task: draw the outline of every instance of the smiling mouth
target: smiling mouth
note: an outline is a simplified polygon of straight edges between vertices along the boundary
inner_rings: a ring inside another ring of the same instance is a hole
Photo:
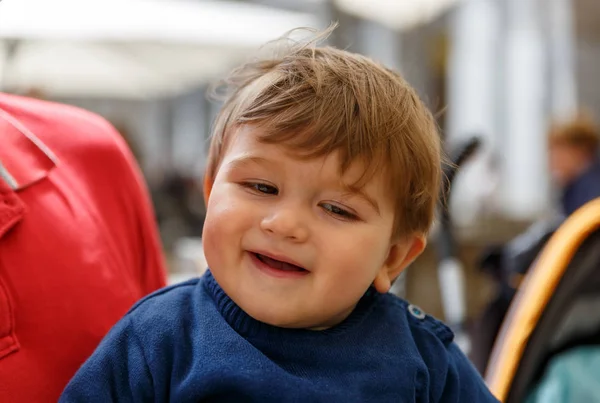
[[[274,259],[270,257],[257,253],[251,252],[259,261],[268,266],[274,269],[283,271],[292,272],[306,272],[306,269],[296,265],[286,262]]]

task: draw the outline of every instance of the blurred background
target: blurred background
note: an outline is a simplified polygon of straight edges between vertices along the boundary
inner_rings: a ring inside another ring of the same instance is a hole
[[[477,258],[487,245],[507,241],[535,221],[555,211],[556,194],[550,183],[545,149],[549,119],[570,114],[579,106],[587,106],[595,118],[600,112],[600,81],[595,78],[600,59],[600,3],[596,0],[265,0],[227,1],[175,0],[4,0],[0,2],[0,90],[78,105],[104,116],[123,134],[138,160],[150,189],[173,282],[196,274],[204,268],[201,240],[204,211],[201,183],[211,123],[220,106],[206,99],[207,87],[258,49],[260,45],[298,26],[325,28],[334,20],[340,25],[329,41],[332,45],[368,55],[402,72],[436,114],[448,147],[476,134],[483,139],[483,146],[457,177],[449,207],[454,221],[460,259],[466,267],[467,315],[477,314],[490,295],[490,284],[477,267]],[[396,289],[430,313],[443,318],[434,244],[409,269]]]

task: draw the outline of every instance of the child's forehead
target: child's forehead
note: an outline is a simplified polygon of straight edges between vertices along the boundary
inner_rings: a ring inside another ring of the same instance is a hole
[[[361,176],[367,169],[366,165],[359,157],[350,162],[346,169],[341,169],[343,156],[341,148],[336,148],[319,152],[309,148],[300,147],[292,142],[286,141],[275,142],[271,140],[266,140],[262,135],[260,128],[246,128],[241,129],[234,135],[225,151],[227,159],[235,159],[237,164],[257,164],[280,163],[286,160],[309,164],[319,165],[321,169],[336,167],[335,171],[340,180],[347,176]]]
[[[378,155],[374,159],[362,154],[351,156],[346,151],[343,144],[329,147],[317,143],[314,147],[289,135],[282,136],[281,141],[277,141],[269,130],[257,125],[242,125],[231,131],[231,135],[224,148],[224,153],[222,161],[238,157],[242,155],[260,157],[271,162],[271,166],[286,161],[292,161],[315,165],[322,170],[326,168],[329,175],[336,178],[350,190],[360,190],[369,182],[388,182],[393,177],[386,162],[385,155]],[[258,158],[251,158],[243,163],[254,162],[259,162]],[[298,136],[304,136],[304,132],[298,132]]]

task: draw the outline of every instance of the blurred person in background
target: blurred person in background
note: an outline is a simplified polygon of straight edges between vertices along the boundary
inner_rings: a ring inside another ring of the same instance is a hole
[[[590,115],[584,112],[580,112],[568,120],[554,120],[550,125],[548,133],[548,160],[551,178],[559,193],[558,213],[544,220],[535,223],[524,232],[505,245],[495,245],[485,252],[480,264],[483,269],[491,274],[498,286],[496,295],[476,321],[472,331],[473,347],[470,358],[480,372],[484,372],[496,338],[514,296],[522,280],[550,237],[568,216],[588,202],[600,196],[600,161],[598,157],[598,148],[600,144],[600,134]]]
[[[576,117],[565,122],[555,122],[551,125],[549,133],[549,158],[550,172],[553,180],[561,188],[561,212],[566,217],[588,202],[600,196],[600,162],[598,158],[598,148],[600,141],[598,129],[588,114],[580,112]]]
[[[56,402],[62,389],[108,331],[138,299],[166,284],[164,262],[152,209],[144,182],[132,155],[121,136],[105,121],[92,113],[68,106],[0,93],[0,402]]]

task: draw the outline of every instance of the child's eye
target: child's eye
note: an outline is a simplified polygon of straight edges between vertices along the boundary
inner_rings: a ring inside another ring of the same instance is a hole
[[[275,187],[267,184],[261,183],[245,183],[244,186],[250,189],[262,194],[273,195],[277,195],[279,190]]]
[[[357,220],[358,218],[356,215],[350,212],[335,205],[333,205],[329,203],[324,203],[320,205],[329,213],[338,217],[335,218],[339,218],[347,220]]]

